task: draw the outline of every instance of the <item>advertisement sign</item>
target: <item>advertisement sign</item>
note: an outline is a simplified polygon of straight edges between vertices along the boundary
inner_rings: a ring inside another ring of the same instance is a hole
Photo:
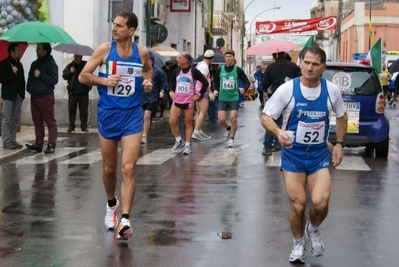
[[[191,0],[170,0],[170,12],[191,12]]]
[[[283,33],[298,33],[303,32],[314,31],[331,30],[336,29],[337,25],[337,16],[330,16],[328,17],[298,20],[291,20],[269,21],[256,21],[256,27],[255,34],[258,35],[272,34]]]
[[[305,43],[306,43],[310,36],[306,35],[288,35],[283,34],[279,35],[257,35],[256,38],[256,42],[254,43],[258,44],[267,41],[272,40],[285,41],[289,41],[294,43],[302,47],[303,47]]]

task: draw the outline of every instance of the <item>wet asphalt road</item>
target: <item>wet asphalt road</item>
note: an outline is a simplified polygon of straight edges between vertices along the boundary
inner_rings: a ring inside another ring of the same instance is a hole
[[[213,136],[212,140],[192,143],[193,154],[189,156],[177,155],[173,157],[168,152],[174,141],[167,124],[158,123],[150,130],[149,143],[142,147],[142,154],[136,173],[137,189],[131,217],[135,236],[127,241],[117,241],[115,232],[106,232],[103,223],[106,200],[101,178],[101,159],[98,153],[99,144],[96,134],[64,136],[59,142],[56,155],[33,155],[29,152],[3,163],[0,170],[0,266],[218,266],[293,266],[288,261],[292,243],[287,219],[289,206],[281,174],[278,169],[279,153],[266,157],[261,155],[263,131],[259,122],[258,101],[245,102],[245,107],[240,109],[239,126],[234,150],[225,148],[224,131],[218,124],[205,123],[203,131]],[[346,169],[331,169],[333,184],[329,215],[320,228],[326,250],[322,257],[314,258],[307,249],[305,266],[397,266],[398,240],[399,168],[399,121],[396,109],[387,110],[391,123],[391,145],[388,160],[376,159],[362,149],[345,149]],[[232,238],[224,240],[217,235],[222,231],[232,232]]]

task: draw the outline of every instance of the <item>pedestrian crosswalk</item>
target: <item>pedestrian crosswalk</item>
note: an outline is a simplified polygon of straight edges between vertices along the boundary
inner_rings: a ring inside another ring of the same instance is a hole
[[[54,154],[45,154],[41,153],[29,155],[15,161],[18,165],[35,164],[44,164],[53,160],[57,160],[58,164],[75,165],[91,165],[102,161],[101,149],[97,149],[92,151],[87,151],[87,147],[68,147],[66,148],[57,148]],[[201,158],[195,158],[195,154],[188,156],[196,159],[192,161],[194,165],[203,166],[229,166],[234,165],[235,161],[241,156],[245,156],[246,150],[253,150],[253,147],[245,146],[233,148],[215,148],[211,149]],[[171,153],[169,148],[161,148],[141,155],[136,165],[160,165],[164,164],[171,159],[175,157],[187,157],[180,154]],[[339,170],[371,171],[371,168],[359,154],[350,152],[345,154],[343,162],[335,169]],[[268,167],[280,167],[280,152],[274,152],[264,161],[265,158],[259,154],[259,158],[250,153],[250,157],[255,157],[251,164],[255,165],[264,164]],[[394,160],[396,158],[391,156]]]

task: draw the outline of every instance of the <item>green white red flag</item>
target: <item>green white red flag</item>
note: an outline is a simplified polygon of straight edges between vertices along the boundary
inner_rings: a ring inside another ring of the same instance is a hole
[[[378,39],[378,40],[372,47],[368,53],[365,59],[360,62],[360,64],[372,66],[379,75],[382,71],[382,51],[381,38]]]

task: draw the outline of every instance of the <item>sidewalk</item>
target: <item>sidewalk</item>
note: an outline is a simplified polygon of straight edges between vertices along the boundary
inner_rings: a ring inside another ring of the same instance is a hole
[[[34,130],[34,126],[21,126],[21,131],[17,133],[17,142],[24,146],[19,149],[3,149],[3,144],[4,143],[0,142],[0,163],[8,159],[19,155],[23,153],[28,149],[24,144],[29,144],[34,142],[35,136]],[[82,135],[90,133],[98,133],[97,128],[88,128],[89,132],[82,132],[79,130],[69,133],[67,132],[68,126],[64,127],[59,127],[58,130],[59,137],[66,137],[77,135]],[[169,117],[169,110],[165,110],[163,118],[159,118],[159,112],[156,117],[153,121],[154,124],[162,123],[166,120],[167,121]],[[47,127],[46,129],[46,138],[47,136]]]
[[[25,144],[29,144],[34,142],[35,136],[34,130],[34,126],[21,126],[21,131],[17,133],[17,142],[22,145],[23,145],[23,147],[19,149],[3,149],[3,144],[4,143],[0,142],[0,162],[2,162],[7,159],[17,156],[20,154],[24,153],[24,152],[29,149],[25,146]],[[68,127],[60,127],[59,129],[58,127],[58,132],[59,136],[70,136],[80,134],[80,135],[85,134],[87,133],[78,131],[72,133],[68,133],[67,131]],[[89,128],[89,133],[95,133],[97,132],[97,128]],[[46,130],[46,135],[47,133],[47,128]]]

